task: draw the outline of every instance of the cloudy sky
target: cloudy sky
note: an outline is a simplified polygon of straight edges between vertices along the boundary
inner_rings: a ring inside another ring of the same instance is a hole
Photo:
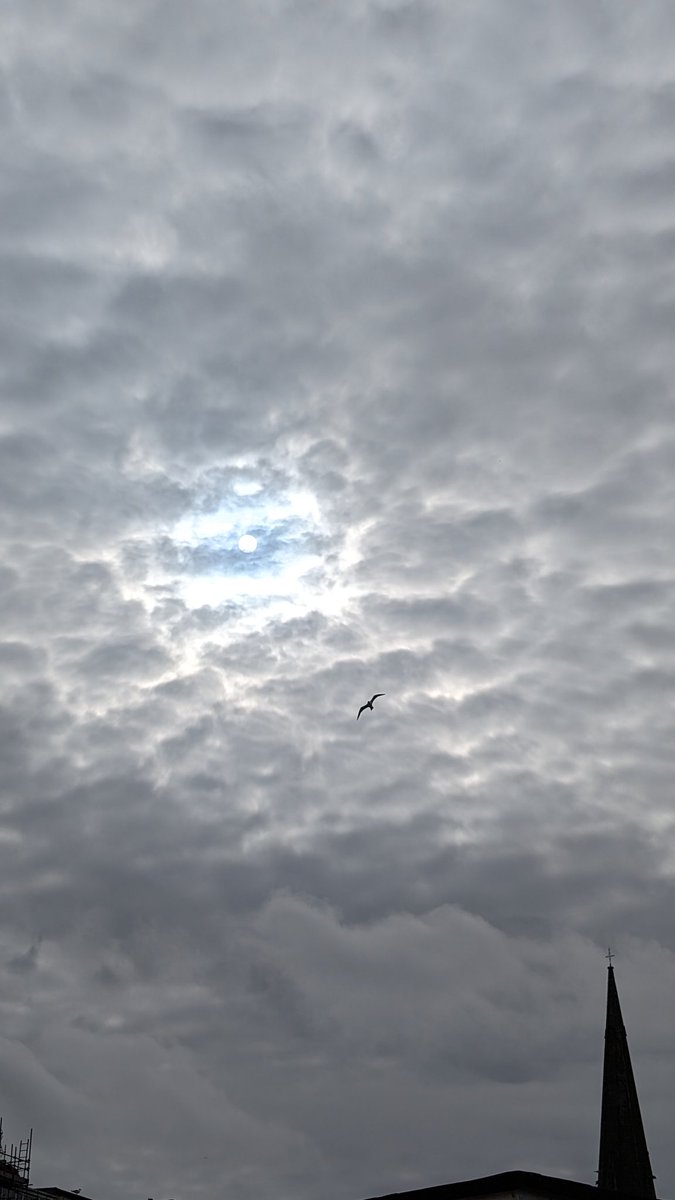
[[[518,1167],[596,1181],[607,943],[612,944],[658,1191],[675,1194],[671,1111],[675,1100],[675,812],[674,808],[675,574],[675,12],[669,0],[324,0],[21,0],[1,12],[0,758],[0,1108],[9,1140],[35,1130],[33,1182],[81,1189],[99,1200],[349,1200]],[[356,724],[357,707],[375,691],[387,694]]]

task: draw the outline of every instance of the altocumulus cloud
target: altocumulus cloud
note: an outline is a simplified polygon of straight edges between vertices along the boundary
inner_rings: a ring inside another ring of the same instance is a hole
[[[519,1166],[594,1180],[603,1006],[602,948],[613,942],[660,1195],[675,1187],[670,1128],[675,970],[672,705],[675,676],[675,449],[671,288],[675,14],[667,3],[568,4],[556,13],[528,1],[353,0],[319,6],[296,0],[104,3],[28,0],[1,13],[2,79],[0,526],[0,839],[4,918],[0,939],[2,1112],[9,1137],[35,1126],[34,1180],[102,1196],[354,1197]],[[376,689],[387,696],[356,726],[356,707]]]

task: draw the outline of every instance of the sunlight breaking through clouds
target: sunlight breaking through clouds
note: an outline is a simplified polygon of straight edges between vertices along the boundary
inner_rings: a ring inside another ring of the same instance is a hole
[[[349,537],[337,536],[323,515],[317,498],[308,488],[269,486],[250,478],[224,482],[218,506],[213,506],[213,479],[209,480],[208,499],[201,497],[199,482],[193,488],[193,506],[174,523],[155,533],[140,534],[125,548],[128,560],[146,565],[131,578],[125,576],[121,565],[120,585],[124,594],[141,600],[150,614],[158,612],[171,623],[180,617],[180,609],[167,610],[166,601],[173,598],[188,611],[211,609],[221,613],[218,628],[209,623],[208,640],[223,643],[274,622],[283,622],[312,612],[338,618],[358,593],[353,568],[359,562],[358,531]],[[197,624],[187,641],[201,641],[204,635]]]

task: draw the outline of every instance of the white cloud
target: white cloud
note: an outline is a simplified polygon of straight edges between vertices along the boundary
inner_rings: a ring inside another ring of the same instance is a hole
[[[601,1048],[603,946],[619,941],[622,991],[660,1192],[669,1192],[675,1165],[662,1115],[672,1100],[665,1068],[672,1041],[666,1009],[673,946],[672,773],[674,467],[671,233],[673,15],[669,4],[568,5],[555,15],[532,3],[351,0],[334,7],[289,0],[243,5],[147,0],[131,5],[26,2],[0,15],[4,183],[0,227],[0,666],[0,822],[6,919],[1,955],[6,1136],[35,1124],[36,1178],[113,1199],[116,1195],[359,1196],[518,1166],[594,1179]],[[376,689],[387,696],[356,725],[357,707]],[[238,550],[243,532],[258,539],[255,555]]]

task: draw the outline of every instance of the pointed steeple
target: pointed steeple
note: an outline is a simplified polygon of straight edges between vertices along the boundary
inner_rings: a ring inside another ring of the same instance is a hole
[[[599,1188],[652,1200],[656,1196],[650,1161],[619,1001],[610,951],[609,956],[607,999],[598,1181]]]

